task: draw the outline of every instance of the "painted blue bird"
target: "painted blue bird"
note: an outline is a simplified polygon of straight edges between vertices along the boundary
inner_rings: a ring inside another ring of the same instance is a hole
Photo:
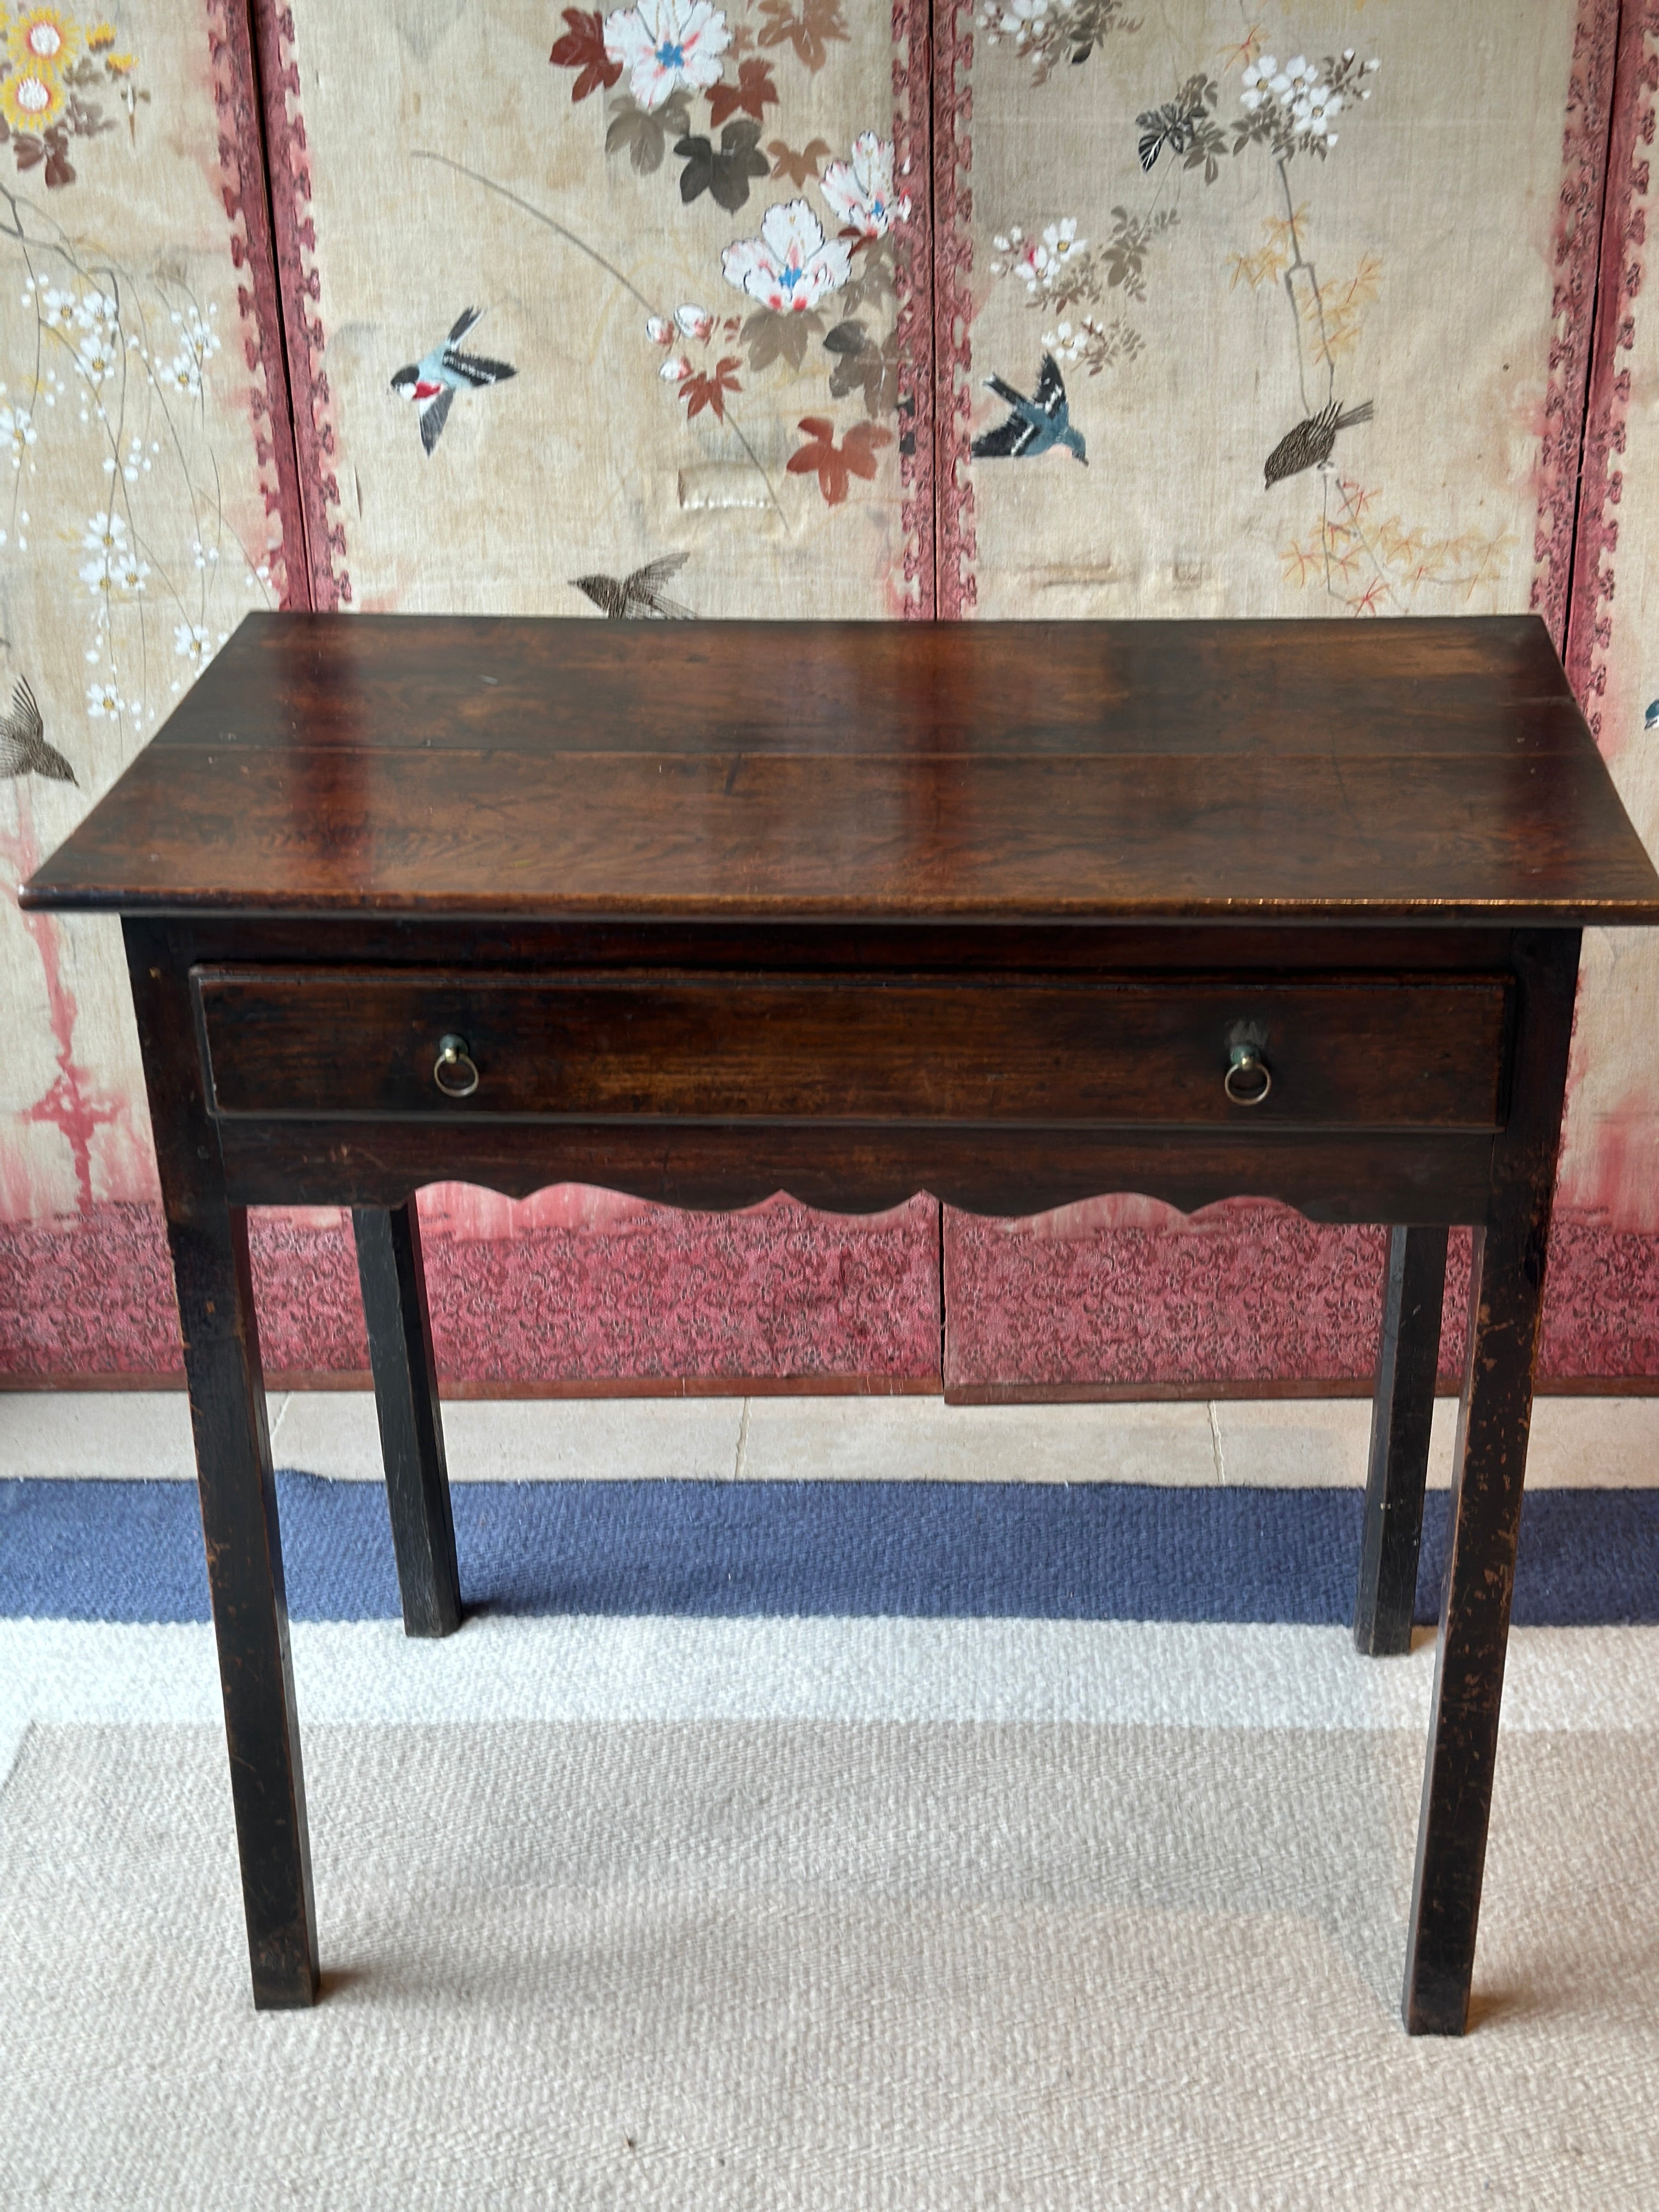
[[[417,404],[422,447],[428,457],[434,450],[456,392],[477,389],[513,378],[515,368],[504,362],[462,352],[459,344],[480,318],[482,311],[468,307],[457,320],[445,340],[427,352],[419,362],[400,368],[391,380],[391,389]]]
[[[1656,698],[1647,707],[1644,716],[1644,730],[1653,730],[1659,727],[1659,698]]]
[[[1036,458],[1060,445],[1067,448],[1079,462],[1088,465],[1084,435],[1070,423],[1068,402],[1060,373],[1051,355],[1043,354],[1035,398],[1028,398],[995,374],[987,379],[985,386],[1007,403],[1012,411],[1003,422],[974,439],[971,450],[975,457]]]

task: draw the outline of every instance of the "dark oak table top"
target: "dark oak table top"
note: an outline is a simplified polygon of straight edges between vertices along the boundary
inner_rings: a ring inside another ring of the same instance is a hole
[[[1659,879],[1620,802],[1540,621],[1532,617],[1425,620],[918,624],[645,623],[437,617],[251,615],[151,742],[22,892],[26,907],[165,913],[384,914],[552,918],[1420,921],[1550,926],[1659,922]]]

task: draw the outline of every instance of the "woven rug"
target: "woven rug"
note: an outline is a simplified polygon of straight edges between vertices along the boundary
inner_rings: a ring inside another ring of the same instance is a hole
[[[389,1613],[384,1504],[369,1484],[284,1480],[325,2000],[309,2015],[255,2015],[249,2006],[222,1734],[188,1488],[44,1474],[0,1484],[0,2167],[4,2203],[137,2206],[1650,2206],[1659,2200],[1659,1631],[1652,1619],[1646,1492],[1614,1480],[1538,1493],[1529,1510],[1532,1606],[1580,1624],[1521,1627],[1512,1641],[1471,2035],[1460,2044],[1408,2041],[1396,2010],[1432,1650],[1366,1663],[1328,1614],[1348,1575],[1352,1487],[1327,1481],[1231,1498],[1188,1485],[793,1481],[458,1484],[464,1578],[489,1602],[445,1644],[410,1644]],[[1231,1613],[1204,1607],[1231,1576]]]

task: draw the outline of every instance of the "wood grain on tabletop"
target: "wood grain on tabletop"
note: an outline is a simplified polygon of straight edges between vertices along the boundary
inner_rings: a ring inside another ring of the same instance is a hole
[[[1209,622],[1048,624],[698,624],[283,615],[250,617],[155,738],[33,880],[27,904],[142,908],[745,915],[1234,917],[1659,920],[1659,881],[1623,811],[1540,623],[1531,617],[1354,623]]]

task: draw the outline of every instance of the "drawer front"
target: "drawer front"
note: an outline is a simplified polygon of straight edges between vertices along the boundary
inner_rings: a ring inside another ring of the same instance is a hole
[[[893,1121],[995,1125],[1304,1126],[1492,1129],[1500,1125],[1510,985],[1505,977],[1067,980],[998,976],[859,978],[701,974],[558,975],[205,967],[194,973],[212,1109],[221,1116]],[[1260,1091],[1263,1078],[1239,1055],[1254,1053],[1267,1069],[1267,1097],[1243,1103],[1227,1092]]]

